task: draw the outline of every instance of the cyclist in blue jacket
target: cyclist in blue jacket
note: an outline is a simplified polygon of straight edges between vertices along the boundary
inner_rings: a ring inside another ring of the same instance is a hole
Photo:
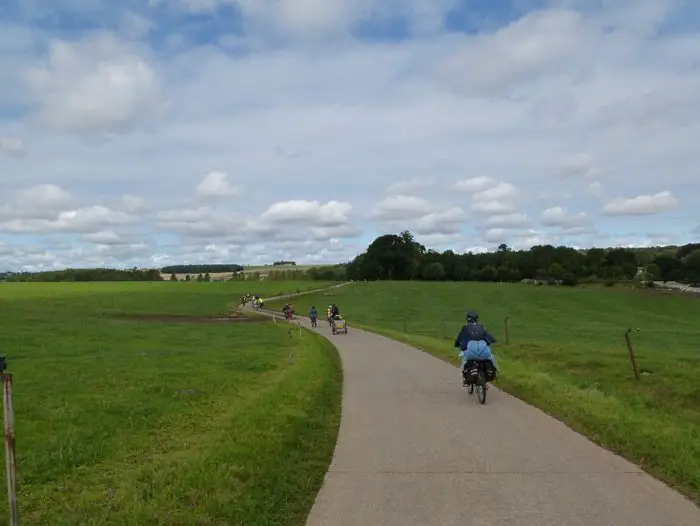
[[[490,360],[495,370],[498,371],[497,361],[490,348],[492,344],[496,343],[496,339],[486,330],[482,324],[478,323],[479,317],[478,312],[470,311],[466,313],[466,323],[462,328],[457,336],[454,343],[454,347],[459,348],[460,366],[460,373],[462,373],[466,362],[470,360]]]

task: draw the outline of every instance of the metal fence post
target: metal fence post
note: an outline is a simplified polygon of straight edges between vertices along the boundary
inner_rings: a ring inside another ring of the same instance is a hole
[[[14,416],[12,398],[12,374],[8,373],[2,373],[3,393],[5,440],[6,467],[8,498],[10,515],[10,526],[19,526],[17,495],[16,462],[15,453]],[[4,366],[4,357],[1,358]]]

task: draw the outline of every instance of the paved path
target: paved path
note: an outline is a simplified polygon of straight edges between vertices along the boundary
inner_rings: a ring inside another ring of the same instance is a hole
[[[307,522],[309,526],[427,526],[431,525],[606,526],[700,526],[700,508],[628,462],[604,450],[542,412],[493,388],[484,407],[462,389],[457,368],[408,346],[371,333],[350,329],[349,334],[332,336],[327,324],[320,319],[318,331],[332,339],[341,354],[345,376],[341,427],[333,462]]]

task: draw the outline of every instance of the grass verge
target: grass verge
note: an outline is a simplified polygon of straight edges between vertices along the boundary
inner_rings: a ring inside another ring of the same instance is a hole
[[[497,382],[499,387],[558,418],[596,442],[628,458],[700,503],[700,355],[697,351],[700,335],[697,319],[700,314],[700,301],[695,297],[656,295],[639,291],[598,288],[576,289],[481,283],[409,283],[388,282],[353,285],[297,299],[295,303],[296,312],[303,312],[312,304],[321,309],[333,301],[338,304],[350,327],[361,327],[407,343],[456,364],[453,340],[462,322],[465,309],[476,308],[498,339],[504,340],[503,318],[509,316],[511,344],[500,344],[495,348],[503,374]],[[623,336],[626,327],[641,328],[633,337],[642,375],[639,383],[632,375]]]
[[[215,303],[225,312],[225,295],[206,296],[217,284],[198,284],[191,290],[181,290],[176,301],[169,292],[159,296],[153,284],[121,286],[126,298],[108,287],[96,287],[86,294],[82,284],[53,292],[51,286],[25,299],[0,297],[0,341],[14,374],[17,449],[20,478],[20,515],[24,524],[49,525],[286,525],[303,524],[332,457],[339,425],[342,376],[338,354],[328,341],[310,332],[298,333],[268,322],[179,323],[126,320],[112,314],[182,312],[213,315]],[[7,516],[6,502],[0,503],[0,525]]]

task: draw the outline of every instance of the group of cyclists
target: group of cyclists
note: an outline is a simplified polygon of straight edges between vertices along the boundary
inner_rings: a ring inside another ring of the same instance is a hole
[[[338,306],[333,302],[326,310],[326,318],[328,322],[331,327],[333,326],[335,321],[343,319],[340,315]],[[311,321],[312,327],[316,327],[317,323],[318,313],[315,306],[312,306],[309,311],[309,317]]]
[[[454,347],[459,349],[460,371],[463,381],[463,385],[467,386],[467,369],[476,361],[490,361],[492,365],[494,376],[499,370],[496,358],[490,347],[498,342],[479,321],[479,314],[474,311],[468,311],[465,316],[466,322],[460,330],[454,342]],[[337,304],[333,303],[326,308],[326,319],[332,328],[336,320],[342,320]],[[263,309],[264,301],[260,296],[247,294],[242,299],[243,305],[252,301],[254,308]],[[312,306],[309,311],[308,316],[313,327],[317,327],[318,313],[316,307]],[[287,303],[282,310],[285,317],[290,320],[294,312],[291,304]]]
[[[262,310],[264,306],[264,302],[263,298],[258,295],[254,295],[249,293],[241,297],[241,304],[245,306],[249,303],[251,303],[254,309],[258,310]]]

